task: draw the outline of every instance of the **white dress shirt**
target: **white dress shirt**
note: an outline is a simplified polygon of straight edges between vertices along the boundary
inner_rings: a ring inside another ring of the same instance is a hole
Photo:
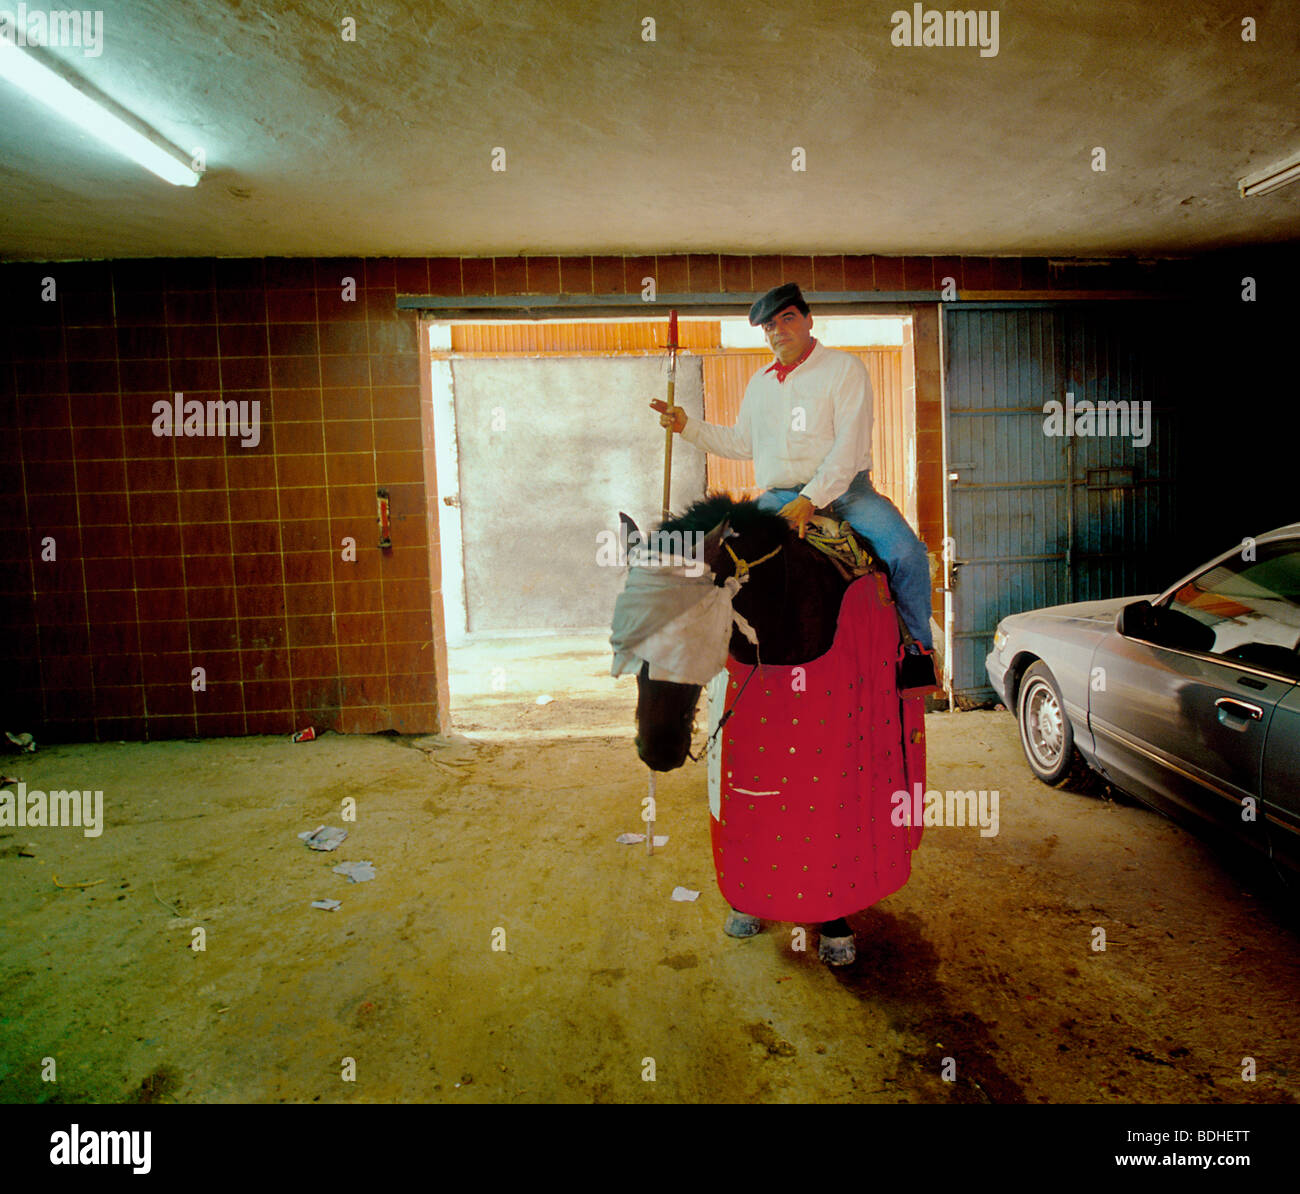
[[[809,356],[779,383],[775,373],[765,369],[754,375],[746,388],[736,423],[732,428],[688,418],[681,437],[701,449],[729,459],[753,459],[756,483],[762,488],[798,489],[819,509],[842,495],[858,472],[871,468],[873,397],[868,369],[857,356],[816,343]]]

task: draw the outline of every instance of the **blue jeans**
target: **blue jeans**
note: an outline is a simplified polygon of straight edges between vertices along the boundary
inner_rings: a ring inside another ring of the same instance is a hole
[[[862,471],[854,478],[847,491],[829,505],[829,509],[836,518],[847,522],[870,543],[874,553],[885,567],[902,620],[916,641],[927,650],[934,649],[930,626],[931,608],[931,579],[926,549],[893,503],[874,489],[868,471]],[[760,509],[776,512],[799,495],[799,490],[771,488],[756,500]]]

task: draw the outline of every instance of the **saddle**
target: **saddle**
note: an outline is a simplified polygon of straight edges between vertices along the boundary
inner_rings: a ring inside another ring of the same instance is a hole
[[[805,530],[805,540],[827,556],[847,582],[876,569],[876,560],[847,521],[838,521],[826,515],[813,515]]]
[[[850,582],[872,571],[883,570],[863,539],[855,532],[847,521],[840,521],[825,515],[813,515],[805,530],[805,540],[826,556],[845,580]],[[904,646],[910,645],[914,640],[895,605],[901,639]]]

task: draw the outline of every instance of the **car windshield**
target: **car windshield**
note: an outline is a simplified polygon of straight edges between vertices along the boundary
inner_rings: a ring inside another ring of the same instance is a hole
[[[1212,653],[1300,680],[1300,541],[1284,540],[1248,548],[1199,574],[1171,595],[1168,607],[1190,616],[1215,631]]]

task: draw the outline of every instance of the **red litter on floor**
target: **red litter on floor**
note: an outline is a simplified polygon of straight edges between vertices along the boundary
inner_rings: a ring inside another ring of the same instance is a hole
[[[317,735],[313,727],[308,727],[293,734],[292,741],[296,743],[315,740]]]

